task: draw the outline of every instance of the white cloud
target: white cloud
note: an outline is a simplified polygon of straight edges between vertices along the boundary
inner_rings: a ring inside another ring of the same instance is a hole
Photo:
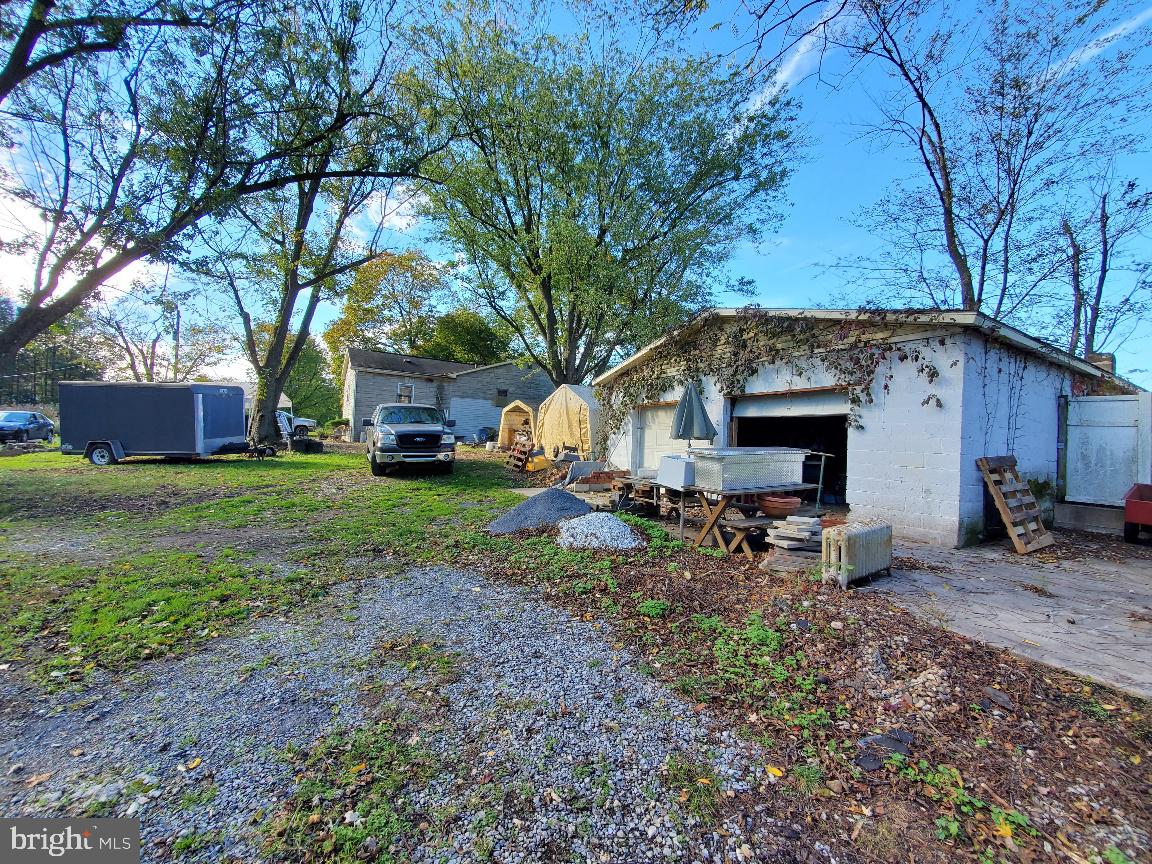
[[[1111,44],[1129,33],[1142,27],[1152,21],[1152,5],[1141,12],[1122,22],[1114,28],[1071,54],[1064,60],[1050,70],[1051,77],[1058,77],[1079,67],[1086,63],[1108,48]]]
[[[806,32],[785,56],[776,70],[772,80],[760,94],[759,99],[765,100],[791,88],[814,72],[821,60],[825,49],[826,26],[835,18],[842,18],[846,15],[843,0],[827,0],[810,30]]]
[[[374,224],[378,224],[395,231],[406,233],[412,230],[419,222],[417,211],[424,199],[420,192],[401,186],[392,188],[391,193],[380,192],[370,198],[366,208],[367,214]]]

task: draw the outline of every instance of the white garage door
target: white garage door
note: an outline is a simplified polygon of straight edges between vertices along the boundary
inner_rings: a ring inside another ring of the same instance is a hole
[[[673,406],[638,408],[639,455],[639,471],[655,472],[663,455],[686,453],[690,442],[671,438],[671,431],[675,409]],[[699,446],[708,442],[697,442]]]

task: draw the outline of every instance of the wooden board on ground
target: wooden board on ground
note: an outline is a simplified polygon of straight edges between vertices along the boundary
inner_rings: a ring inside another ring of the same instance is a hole
[[[1051,545],[1055,540],[1042,523],[1038,505],[1027,484],[1022,482],[1017,471],[1015,456],[977,458],[976,462],[1017,553],[1026,554]]]

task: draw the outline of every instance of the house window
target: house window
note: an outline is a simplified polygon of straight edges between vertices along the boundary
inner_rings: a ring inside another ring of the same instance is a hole
[[[507,399],[509,390],[505,389],[497,389],[497,397],[500,399]]]
[[[410,384],[397,384],[397,402],[402,403],[412,403],[414,396],[414,385]]]

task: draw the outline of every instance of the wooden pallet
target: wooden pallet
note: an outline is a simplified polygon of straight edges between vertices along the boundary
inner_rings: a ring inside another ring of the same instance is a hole
[[[1042,523],[1040,510],[1028,484],[1022,481],[1016,469],[1017,462],[1014,456],[977,458],[976,462],[1018,554],[1026,554],[1048,546],[1056,542]]]
[[[532,442],[518,442],[513,445],[506,460],[506,466],[513,471],[524,472],[532,450]]]

